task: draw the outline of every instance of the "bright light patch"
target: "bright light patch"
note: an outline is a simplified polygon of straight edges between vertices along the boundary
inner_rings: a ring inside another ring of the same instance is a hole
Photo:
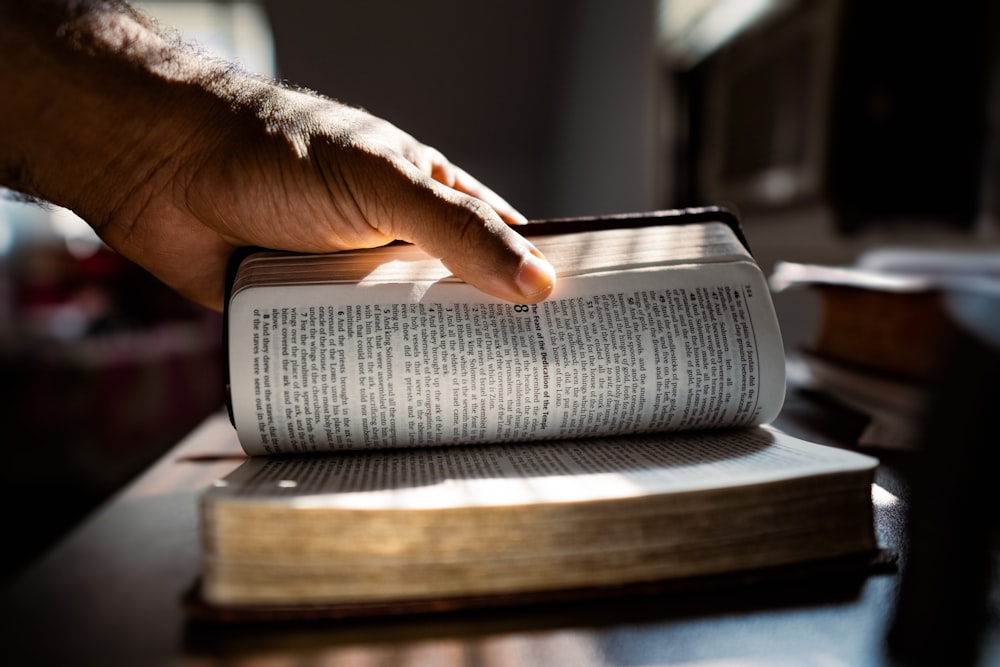
[[[876,507],[887,508],[895,506],[900,503],[900,499],[880,486],[873,484],[872,487],[872,497],[873,503]]]

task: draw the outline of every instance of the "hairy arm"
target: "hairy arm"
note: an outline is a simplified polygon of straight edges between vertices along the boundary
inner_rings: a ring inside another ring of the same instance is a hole
[[[551,293],[555,279],[551,266],[532,245],[509,226],[525,221],[518,211],[439,153],[382,119],[315,94],[268,81],[182,45],[125,3],[88,0],[0,0],[0,82],[7,100],[0,108],[0,185],[71,209],[92,225],[107,244],[189,298],[213,308],[221,308],[226,260],[237,246],[252,245],[307,252],[324,252],[381,245],[395,239],[413,241],[444,262],[455,274],[493,296],[517,302],[539,302]]]

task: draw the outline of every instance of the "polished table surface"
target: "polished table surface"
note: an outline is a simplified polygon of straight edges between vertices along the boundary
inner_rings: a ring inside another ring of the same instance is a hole
[[[797,666],[854,667],[888,664],[883,647],[900,579],[899,573],[874,574],[850,590],[829,590],[809,585],[779,592],[757,589],[658,597],[547,608],[517,609],[448,616],[310,624],[222,626],[190,622],[180,602],[199,575],[197,494],[240,462],[241,452],[225,413],[214,415],[78,527],[2,592],[2,665],[299,665],[408,666],[655,665],[678,664],[705,667]],[[828,444],[848,444],[861,428],[854,417],[792,391],[776,425],[789,433]],[[893,460],[906,454],[886,452],[874,490],[878,536],[882,545],[900,553],[905,537],[905,477]]]

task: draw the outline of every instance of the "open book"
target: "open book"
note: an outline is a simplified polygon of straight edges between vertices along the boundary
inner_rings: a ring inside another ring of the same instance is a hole
[[[203,601],[218,609],[301,606],[345,609],[396,604],[438,609],[476,600],[665,581],[869,555],[876,551],[870,489],[877,460],[854,452],[803,442],[764,426],[780,412],[785,386],[783,344],[765,278],[749,252],[737,219],[724,209],[710,208],[529,224],[524,230],[559,272],[559,284],[550,299],[537,305],[511,304],[489,297],[453,277],[440,263],[407,244],[324,256],[254,251],[234,262],[226,317],[231,417],[249,460],[203,495]]]

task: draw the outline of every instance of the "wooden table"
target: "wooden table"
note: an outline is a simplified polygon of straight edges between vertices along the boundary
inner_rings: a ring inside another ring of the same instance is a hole
[[[882,647],[900,577],[896,574],[872,575],[857,589],[843,591],[787,590],[779,593],[757,590],[576,605],[571,607],[497,611],[459,616],[306,625],[206,626],[187,621],[180,600],[199,575],[197,496],[209,483],[231,470],[243,456],[226,415],[220,412],[207,420],[126,489],[108,502],[3,593],[2,665],[224,665],[493,666],[691,665],[700,667],[815,666],[856,667],[885,664]],[[858,423],[791,393],[778,426],[793,434],[833,444],[855,435]],[[883,545],[896,550],[903,544],[905,485],[897,467],[883,463],[875,493],[879,539]],[[27,511],[40,499],[28,498],[24,508],[8,507],[7,512]]]

